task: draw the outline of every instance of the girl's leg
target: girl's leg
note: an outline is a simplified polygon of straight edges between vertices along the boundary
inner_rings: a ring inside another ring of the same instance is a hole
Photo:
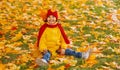
[[[73,56],[78,58],[82,58],[82,53],[81,52],[77,52],[71,49],[66,49],[65,51],[65,55]]]
[[[44,54],[42,59],[46,60],[48,62],[50,60],[51,54],[49,51],[48,52]]]
[[[50,52],[46,52],[43,56],[41,60],[41,58],[37,58],[36,61],[36,63],[40,66],[47,66],[51,56],[51,53]]]
[[[81,58],[88,59],[92,50],[90,49],[89,48],[87,52],[77,52],[71,49],[66,49],[65,51],[65,55],[73,56],[77,58]]]

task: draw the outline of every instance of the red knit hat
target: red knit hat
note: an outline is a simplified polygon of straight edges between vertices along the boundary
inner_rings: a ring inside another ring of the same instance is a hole
[[[58,19],[58,15],[57,11],[52,12],[50,8],[47,13],[47,17],[51,16],[49,15],[53,15],[53,16],[57,18],[55,19]]]

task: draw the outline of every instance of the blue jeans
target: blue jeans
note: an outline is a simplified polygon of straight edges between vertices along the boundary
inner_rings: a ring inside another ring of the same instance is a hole
[[[81,52],[77,52],[73,50],[69,49],[66,49],[65,51],[65,55],[77,57],[75,58],[81,58],[82,57],[82,53]],[[51,54],[52,53],[48,52],[43,55],[43,59],[46,59],[44,60],[49,61],[51,56]]]
[[[65,51],[65,55],[73,56],[77,58],[81,58],[82,57],[82,53],[81,52],[77,52],[71,49],[66,49]]]
[[[44,59],[48,62],[50,60],[51,54],[52,53],[48,52],[43,55],[43,59]]]

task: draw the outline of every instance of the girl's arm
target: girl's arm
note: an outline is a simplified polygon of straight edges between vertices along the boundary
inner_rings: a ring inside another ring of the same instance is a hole
[[[39,43],[39,50],[40,52],[44,52],[47,51],[46,41],[45,37],[45,33],[44,32]]]

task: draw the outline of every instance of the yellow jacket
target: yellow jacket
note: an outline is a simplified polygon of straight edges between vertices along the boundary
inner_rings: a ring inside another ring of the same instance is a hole
[[[67,47],[67,45],[64,40],[58,27],[53,28],[49,28],[47,27],[43,33],[41,37],[41,39],[39,43],[39,49],[42,53],[44,49],[45,50],[49,50],[52,54],[53,56],[56,55],[56,50],[60,47],[64,49],[68,48]]]

